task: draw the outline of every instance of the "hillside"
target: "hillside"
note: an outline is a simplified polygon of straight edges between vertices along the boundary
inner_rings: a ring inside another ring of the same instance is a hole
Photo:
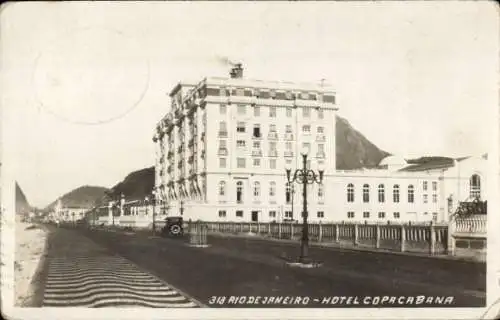
[[[97,201],[103,198],[108,190],[107,188],[96,186],[82,186],[71,191],[65,194],[60,198],[62,205],[66,207],[81,208],[90,208],[94,206]],[[57,204],[57,199],[47,206],[46,209],[51,209]]]
[[[337,116],[336,131],[337,137],[336,141],[337,149],[337,168],[341,170],[355,169],[363,167],[373,167],[379,164],[380,160],[390,154],[381,150],[367,139],[350,125],[347,120]],[[111,189],[112,197],[118,198],[122,192],[127,200],[143,200],[146,196],[151,194],[154,183],[154,167],[149,167],[131,173],[121,182],[116,185]]]
[[[122,192],[127,201],[134,200],[142,200],[148,195],[150,195],[154,186],[154,175],[155,177],[154,167],[149,167],[139,170],[135,171],[126,176],[124,180],[120,182],[111,188],[111,193],[114,198],[119,197]]]
[[[336,162],[338,170],[346,170],[364,168],[362,167],[369,168],[377,166],[381,160],[390,154],[388,152],[381,150],[371,142],[362,134],[350,125],[348,121],[342,117],[336,116]]]
[[[15,184],[15,208],[16,214],[29,213],[27,212],[31,211],[31,207],[24,193],[17,182]]]

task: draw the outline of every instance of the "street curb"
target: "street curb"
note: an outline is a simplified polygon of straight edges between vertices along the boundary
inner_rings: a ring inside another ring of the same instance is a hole
[[[445,255],[427,255],[423,253],[413,252],[402,252],[385,250],[381,250],[359,247],[342,246],[341,244],[329,243],[325,243],[309,242],[310,246],[326,249],[356,252],[365,252],[381,254],[394,255],[406,256],[433,259],[437,259],[469,263],[486,264],[486,262],[467,257],[461,257]],[[217,233],[211,233],[208,235],[223,238],[238,238],[259,241],[264,241],[288,244],[298,244],[297,240],[280,239],[270,238],[253,235],[252,236],[246,235],[225,234]]]

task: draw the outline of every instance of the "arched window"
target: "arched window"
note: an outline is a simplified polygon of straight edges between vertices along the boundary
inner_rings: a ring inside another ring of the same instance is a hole
[[[408,188],[408,203],[414,203],[414,187],[413,185],[409,185]]]
[[[291,188],[292,188],[291,184],[287,182],[286,185],[286,189],[285,196],[287,205],[288,204],[292,202],[292,192]]]
[[[472,175],[469,182],[470,186],[470,197],[472,198],[476,198],[480,199],[481,195],[481,185],[480,176],[476,174]]]
[[[269,196],[271,197],[275,197],[276,193],[276,182],[272,181],[270,183]]]
[[[256,181],[255,180],[254,185],[253,192],[254,198],[258,198],[260,195],[260,182]]]
[[[243,183],[242,181],[238,181],[236,185],[237,185],[236,192],[237,203],[243,203]]]
[[[350,202],[354,202],[354,185],[351,183],[347,185],[347,201]]]
[[[399,185],[398,186],[397,184],[393,186],[393,202],[395,203],[399,203],[400,200]]]
[[[384,203],[385,201],[385,189],[383,184],[379,184],[378,189],[378,200],[380,203]]]
[[[226,184],[225,181],[220,181],[219,184],[219,195],[220,197],[224,197],[225,195],[225,188]]]
[[[368,203],[369,201],[369,193],[370,189],[368,184],[364,184],[363,187],[363,201],[364,203]]]

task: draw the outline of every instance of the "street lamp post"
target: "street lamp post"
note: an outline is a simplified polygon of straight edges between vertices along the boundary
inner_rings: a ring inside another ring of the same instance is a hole
[[[184,210],[184,203],[182,199],[180,202],[180,215],[183,216]]]
[[[303,215],[302,213],[303,221],[301,243],[301,251],[299,259],[299,263],[310,263],[308,256],[309,240],[308,215],[307,206],[307,185],[315,183],[321,184],[323,180],[323,176],[324,170],[318,170],[318,174],[311,169],[307,169],[307,161],[308,151],[304,149],[301,153],[302,157],[302,169],[296,169],[292,177],[291,173],[291,168],[286,168],[287,180],[289,184],[296,182],[303,185]]]

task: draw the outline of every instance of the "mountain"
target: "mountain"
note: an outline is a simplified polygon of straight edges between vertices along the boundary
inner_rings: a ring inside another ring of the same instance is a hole
[[[97,186],[82,186],[71,191],[65,194],[60,198],[62,206],[66,207],[79,208],[90,208],[94,206],[96,202],[103,198],[108,190],[108,188]],[[52,209],[57,203],[58,199],[47,206],[46,209]]]
[[[381,150],[371,142],[362,134],[351,126],[347,120],[337,115],[336,120],[336,165],[338,170],[347,170],[363,168],[371,168],[377,166],[383,158],[390,155],[388,152]]]
[[[15,184],[15,208],[16,214],[28,213],[32,209],[28,202],[26,197],[24,193],[17,182]]]
[[[111,188],[111,196],[115,198],[119,197],[122,192],[127,201],[134,200],[144,200],[145,196],[150,196],[154,185],[154,180],[155,172],[154,167],[149,167],[139,170],[135,171],[127,175],[123,181],[117,184]]]

